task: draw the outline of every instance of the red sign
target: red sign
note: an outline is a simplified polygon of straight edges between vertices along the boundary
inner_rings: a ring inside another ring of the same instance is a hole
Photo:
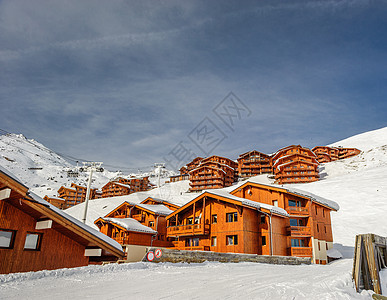
[[[155,257],[158,258],[160,258],[162,256],[162,252],[161,249],[156,249],[155,253]]]
[[[147,260],[149,261],[153,261],[155,257],[155,255],[153,251],[149,251],[147,254]]]

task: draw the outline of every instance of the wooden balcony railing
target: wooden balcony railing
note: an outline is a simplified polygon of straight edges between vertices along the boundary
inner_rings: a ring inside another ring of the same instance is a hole
[[[304,257],[312,257],[312,247],[290,247],[289,249],[288,247],[291,256]]]
[[[295,237],[298,236],[306,237],[311,236],[311,231],[310,227],[302,226],[290,226],[287,228],[288,234]]]
[[[174,226],[167,227],[167,236],[180,236],[199,235],[205,235],[209,233],[209,232],[210,225],[208,224],[202,225],[204,224],[192,224],[188,225],[184,225]]]
[[[298,215],[305,216],[309,215],[309,209],[306,207],[288,206],[287,208],[286,206],[286,211],[291,215]]]

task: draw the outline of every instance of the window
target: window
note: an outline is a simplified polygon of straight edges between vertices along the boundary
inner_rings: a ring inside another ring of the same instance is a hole
[[[302,204],[298,201],[292,200],[288,200],[288,206],[296,207],[300,207],[301,205]]]
[[[262,236],[262,238],[261,236],[262,246],[266,246],[266,236]]]
[[[265,215],[261,215],[260,218],[260,222],[261,224],[265,224],[266,222],[266,216]]]
[[[323,209],[322,212],[323,217],[325,217],[325,209]]]
[[[298,219],[290,219],[290,226],[303,226],[303,224],[302,220]]]
[[[11,230],[0,229],[0,249],[12,249],[13,247],[16,231],[12,230]]]
[[[317,205],[315,208],[315,214],[317,215],[318,214]]]
[[[200,222],[200,217],[195,217],[194,225],[195,224],[199,224]]]
[[[217,222],[217,215],[215,214],[213,215],[212,216],[212,224],[216,224]]]
[[[272,202],[273,204],[271,205],[278,207],[278,200],[273,200]]]
[[[193,218],[191,217],[192,218],[187,218],[186,220],[186,224],[189,225],[193,224]]]
[[[187,238],[186,241],[186,246],[189,247],[194,247],[199,246],[199,238]]]
[[[319,232],[319,225],[317,224],[316,223],[317,227],[317,232]]]
[[[233,212],[235,213],[227,213],[226,216],[226,222],[237,222],[238,218],[237,216],[237,212]]]
[[[291,246],[294,247],[304,247],[304,240],[298,239],[291,239]]]
[[[236,235],[228,235],[230,236],[226,236],[226,244],[229,245],[238,245],[238,236]]]
[[[211,246],[213,247],[217,246],[217,238],[218,237],[214,236],[212,237],[211,238]]]
[[[41,233],[28,233],[27,231],[27,234],[24,247],[25,250],[40,250],[42,235]]]
[[[148,223],[148,227],[153,227],[154,225],[154,221],[149,221]]]

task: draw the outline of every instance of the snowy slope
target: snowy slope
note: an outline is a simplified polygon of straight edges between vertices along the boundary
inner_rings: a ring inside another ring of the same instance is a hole
[[[69,186],[73,183],[86,186],[88,178],[88,174],[84,173],[80,173],[79,177],[68,177],[67,170],[75,169],[73,164],[64,158],[35,140],[26,138],[21,134],[8,134],[6,135],[0,135],[0,165],[14,174],[35,193],[42,197],[46,195],[53,196],[57,196],[57,191],[61,185]],[[127,177],[134,176],[149,176],[150,182],[156,184],[157,179],[154,170],[144,173],[135,173],[124,175],[118,172],[111,172],[105,169],[104,173],[93,173],[93,188],[100,188],[104,185],[111,179],[117,176]],[[162,169],[161,179],[161,183],[164,183],[166,179],[175,174],[174,172],[166,169]],[[32,170],[28,168],[43,168],[40,170]]]
[[[316,299],[336,300],[351,299],[371,299],[371,292],[364,291],[358,295],[353,286],[351,275],[352,260],[342,260],[329,265],[311,265],[291,266],[248,263],[222,263],[208,262],[201,264],[140,263],[118,264],[99,266],[91,266],[79,268],[5,275],[0,275],[0,291],[1,299],[35,299],[39,300],[64,299],[178,299],[266,299],[274,300],[279,299],[303,299],[307,300]]]

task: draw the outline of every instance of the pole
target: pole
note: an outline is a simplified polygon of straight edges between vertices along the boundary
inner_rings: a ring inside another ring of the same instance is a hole
[[[93,168],[90,168],[90,173],[88,181],[86,196],[85,202],[85,206],[84,210],[83,219],[82,218],[83,223],[86,223],[86,219],[88,207],[88,203],[90,196],[91,181],[92,181]]]

